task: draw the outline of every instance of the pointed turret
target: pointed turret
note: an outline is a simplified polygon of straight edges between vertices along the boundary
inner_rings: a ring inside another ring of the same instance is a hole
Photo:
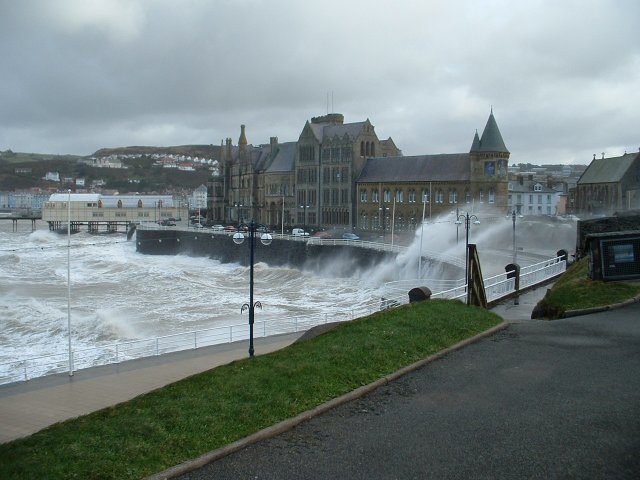
[[[475,151],[484,152],[510,153],[506,147],[496,122],[492,110],[480,140],[480,147]],[[473,146],[472,147],[472,151],[474,151]],[[474,146],[475,144],[475,138],[474,140]]]
[[[472,144],[470,151],[470,153],[476,152],[480,151],[480,139],[477,130],[476,130]]]

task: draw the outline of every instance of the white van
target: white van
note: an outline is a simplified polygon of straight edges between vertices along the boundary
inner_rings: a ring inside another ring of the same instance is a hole
[[[292,231],[292,235],[295,236],[299,236],[308,237],[309,235],[309,233],[304,231],[304,229],[298,228],[294,228]]]

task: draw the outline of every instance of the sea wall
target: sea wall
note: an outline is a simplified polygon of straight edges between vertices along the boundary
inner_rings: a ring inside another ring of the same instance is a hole
[[[356,269],[367,269],[388,260],[393,260],[397,253],[380,251],[355,245],[331,245],[310,243],[301,239],[291,240],[274,238],[270,246],[265,246],[256,238],[254,253],[254,263],[262,262],[274,266],[287,266],[292,268],[317,271],[327,269],[339,276],[350,276]],[[249,252],[248,237],[241,246],[234,243],[231,236],[204,230],[190,231],[171,229],[161,230],[136,230],[136,250],[141,253],[155,255],[171,255],[182,254],[207,257],[227,263],[249,264]]]

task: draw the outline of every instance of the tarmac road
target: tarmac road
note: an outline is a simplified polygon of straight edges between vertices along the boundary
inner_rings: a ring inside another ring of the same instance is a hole
[[[563,478],[640,479],[640,303],[624,308],[551,322],[531,320],[512,323],[508,328],[439,359],[355,401],[347,403],[308,421],[281,435],[259,442],[177,478],[186,479],[450,479],[550,479]]]

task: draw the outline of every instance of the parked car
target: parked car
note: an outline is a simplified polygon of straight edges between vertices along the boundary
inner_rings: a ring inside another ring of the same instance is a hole
[[[231,234],[236,232],[237,231],[237,227],[232,225],[228,225],[228,226],[223,227],[224,232],[229,233]]]
[[[216,224],[218,225],[214,225],[210,228],[214,231],[216,231],[221,232],[225,230],[225,227],[222,225]]]
[[[360,239],[356,234],[352,233],[345,233],[342,235],[342,239],[347,240],[358,240]]]
[[[325,239],[329,239],[333,238],[331,234],[332,233],[330,233],[326,231],[320,231],[313,234],[313,237],[318,238]]]
[[[304,231],[304,229],[298,228],[294,228],[292,231],[292,235],[295,236],[309,237],[309,233]]]

